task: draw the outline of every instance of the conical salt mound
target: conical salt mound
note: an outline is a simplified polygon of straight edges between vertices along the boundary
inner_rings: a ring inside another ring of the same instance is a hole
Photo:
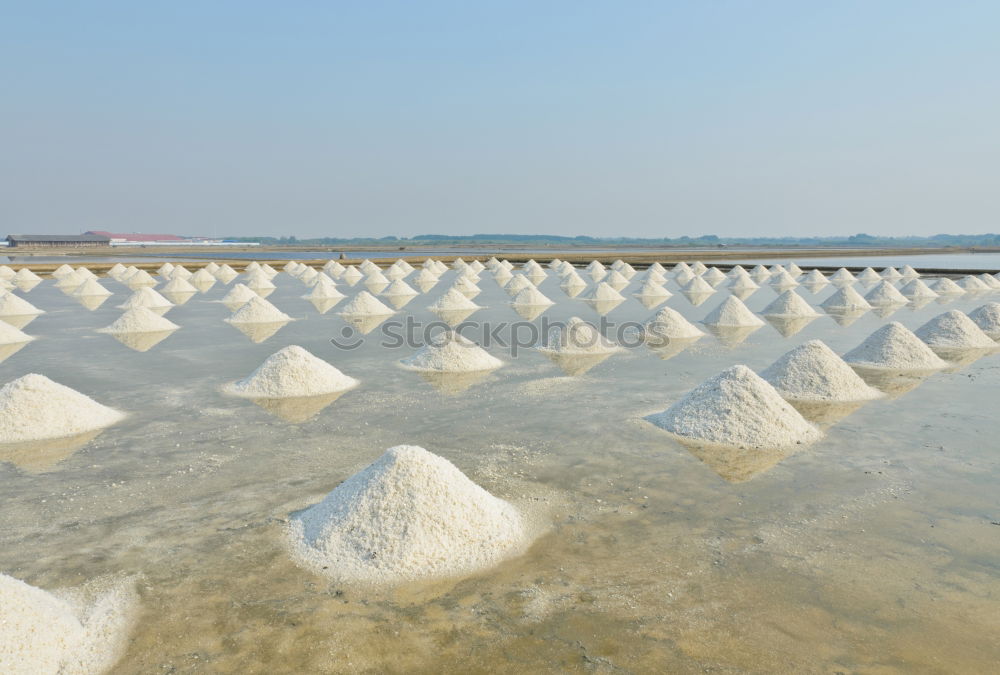
[[[690,340],[702,337],[705,333],[691,323],[675,310],[666,306],[644,322],[642,332],[643,338],[647,341],[655,343],[664,342],[671,340]]]
[[[819,305],[829,311],[834,311],[851,312],[871,309],[871,305],[855,290],[850,286],[846,286],[839,289],[832,295]]]
[[[25,300],[9,292],[0,292],[0,317],[11,316],[32,316],[42,314],[44,312]]]
[[[966,290],[947,277],[943,277],[933,284],[931,287],[935,292],[942,296],[959,295],[965,294]]]
[[[853,283],[857,278],[845,268],[841,267],[830,276],[830,281],[841,283]]]
[[[647,280],[634,295],[640,298],[659,298],[666,299],[673,296],[673,294],[661,285],[650,280]]]
[[[765,322],[748,309],[744,303],[736,297],[729,296],[722,303],[706,316],[702,323],[709,326],[730,327],[742,327],[763,326]]]
[[[519,306],[549,306],[555,303],[548,298],[532,285],[519,292],[513,299],[511,304]]]
[[[938,293],[932,290],[919,278],[913,278],[900,289],[900,293],[907,298],[911,300],[933,299],[939,297]]]
[[[0,390],[0,443],[17,443],[67,437],[101,429],[116,423],[124,418],[124,414],[102,405],[82,394],[38,374],[27,374],[3,386]]]
[[[628,285],[629,281],[626,277],[616,270],[611,270],[603,279],[602,283],[605,283],[616,291],[619,291]]]
[[[980,292],[989,290],[989,287],[976,277],[969,275],[959,280],[957,284],[959,287],[968,292]]]
[[[673,434],[692,441],[740,447],[746,449],[782,448],[815,441],[821,437],[821,432],[807,421],[768,383],[744,365],[736,365],[707,380],[665,411],[647,418],[653,424]]]
[[[968,317],[985,333],[995,340],[1000,340],[1000,303],[992,302],[984,305],[971,312]]]
[[[892,267],[886,267],[879,275],[884,279],[893,281],[900,279],[903,275],[899,271]]]
[[[856,278],[863,283],[868,284],[873,284],[882,280],[881,276],[876,271],[870,267],[866,267]]]
[[[975,322],[963,313],[957,310],[952,310],[934,317],[914,332],[916,336],[933,349],[955,350],[974,349],[993,349],[997,347],[996,342],[979,328]]]
[[[106,297],[112,295],[112,292],[103,287],[95,278],[89,278],[80,285],[80,286],[73,290],[71,294],[76,297]]]
[[[336,487],[321,502],[292,516],[289,524],[293,553],[302,564],[340,582],[392,585],[411,580],[457,576],[492,567],[507,558],[521,554],[532,539],[526,521],[515,506],[493,496],[474,483],[450,462],[417,446],[397,446],[390,449],[375,462]]]
[[[842,359],[820,340],[811,340],[786,353],[759,375],[770,383],[786,400],[824,402],[854,402],[870,400],[883,397],[881,392],[871,387]]]
[[[321,273],[312,287],[311,291],[302,297],[313,300],[340,299],[346,296],[338,290],[334,281],[324,273]]]
[[[250,376],[224,387],[225,392],[234,395],[249,398],[295,398],[325,395],[345,391],[359,385],[358,381],[346,375],[330,364],[297,345],[290,345],[271,355]]]
[[[52,277],[58,279],[75,271],[72,267],[66,264],[62,264],[52,272]],[[10,278],[14,276],[13,271],[8,267],[4,266],[4,269],[10,274],[4,273],[0,274],[0,277],[5,278]],[[120,263],[116,263],[116,266],[111,269],[112,272],[119,273],[125,269]]]
[[[620,351],[623,349],[601,334],[595,326],[577,317],[572,317],[563,325],[557,325],[550,330],[545,346],[539,347],[539,351],[570,355],[585,355],[608,354]]]
[[[786,270],[780,270],[773,278],[771,281],[771,286],[777,289],[785,289],[794,287],[799,285],[799,282]]]
[[[827,279],[820,270],[814,269],[806,275],[803,281],[804,284],[810,286],[818,286],[825,285],[829,283]]]
[[[3,321],[0,321],[0,346],[26,343],[36,339],[25,333],[19,329]],[[3,356],[0,360],[7,357]]]
[[[65,290],[71,290],[76,288],[86,280],[85,278],[74,270],[58,278],[55,284],[56,287]]]
[[[1000,289],[1000,281],[991,275],[987,273],[982,273],[976,277],[986,286],[990,289],[997,290],[995,289]]]
[[[445,373],[466,373],[493,370],[503,365],[502,361],[491,355],[475,343],[456,332],[449,330],[437,334],[423,347],[411,356],[401,360],[400,364],[409,369],[423,371]]]
[[[198,289],[185,278],[179,276],[174,278],[164,286],[161,290],[164,293],[174,293],[178,294],[185,293],[197,293]]]
[[[877,285],[865,296],[865,300],[873,307],[881,307],[905,304],[909,301],[899,290],[894,287],[890,281],[884,280]]]
[[[126,279],[126,285],[133,290],[144,286],[155,287],[157,284],[156,280],[144,270],[138,270]]]
[[[713,293],[715,288],[700,276],[693,276],[688,282],[682,285],[682,290],[687,293],[697,294],[702,293]]]
[[[898,322],[890,322],[874,332],[860,345],[843,357],[845,361],[854,366],[870,369],[904,371],[930,372],[944,368],[947,364],[911,331]]]
[[[762,315],[770,317],[798,318],[803,317],[813,317],[819,315],[806,300],[801,297],[794,290],[790,289],[784,292],[780,295],[762,311]]]
[[[590,291],[581,297],[583,300],[596,303],[622,302],[626,299],[616,290],[605,282],[600,282]]]
[[[125,302],[118,308],[127,310],[136,307],[144,307],[154,310],[167,310],[175,305],[168,300],[153,288],[147,287],[143,287],[133,292]]]
[[[509,296],[513,297],[522,291],[528,288],[534,287],[530,280],[520,274],[515,274],[503,287]]]
[[[291,321],[291,317],[281,311],[271,303],[256,295],[251,298],[224,321],[233,324],[280,323]]]
[[[345,305],[339,314],[353,316],[388,316],[396,312],[381,302],[367,291],[361,291]]]
[[[703,279],[713,287],[715,287],[728,277],[716,267],[712,267],[705,272],[702,276]]]
[[[381,294],[388,297],[399,296],[415,296],[420,294],[400,278],[392,282]]]
[[[214,272],[214,276],[222,283],[227,285],[235,279],[239,274],[232,267],[227,264],[223,264]]]
[[[14,276],[12,280],[16,282],[40,282],[42,279],[28,268],[21,268]]]
[[[482,308],[456,289],[450,289],[427,308],[432,311],[452,311],[475,310]]]
[[[118,319],[108,326],[97,330],[100,333],[116,334],[160,332],[177,330],[179,326],[148,308],[140,306],[131,308],[122,314]]]
[[[243,283],[238,283],[222,298],[221,302],[231,307],[236,307],[241,306],[256,297],[260,297],[254,291],[248,288]],[[192,291],[196,290],[192,288]]]

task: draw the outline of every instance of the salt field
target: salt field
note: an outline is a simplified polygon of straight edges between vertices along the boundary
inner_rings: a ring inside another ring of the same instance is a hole
[[[523,672],[994,672],[1000,660],[1000,422],[993,410],[1000,385],[1000,290],[965,282],[938,297],[937,278],[885,273],[890,264],[921,266],[921,256],[858,259],[875,273],[867,283],[809,273],[823,258],[771,270],[779,261],[747,261],[745,274],[728,274],[731,263],[647,270],[620,265],[515,265],[505,269],[403,265],[361,271],[262,265],[225,283],[190,263],[155,276],[123,270],[95,279],[77,270],[35,282],[0,298],[0,433],[0,636],[17,636],[20,653],[0,641],[0,671],[34,673]],[[39,630],[47,637],[26,662],[22,645]]]

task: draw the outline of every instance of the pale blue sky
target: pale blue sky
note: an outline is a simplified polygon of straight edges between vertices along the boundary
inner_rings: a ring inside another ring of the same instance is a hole
[[[164,231],[184,234],[333,236],[497,232],[614,236],[981,233],[1000,229],[1000,2],[841,1],[541,2],[262,2],[258,1],[62,2],[0,0],[0,221],[5,232]]]

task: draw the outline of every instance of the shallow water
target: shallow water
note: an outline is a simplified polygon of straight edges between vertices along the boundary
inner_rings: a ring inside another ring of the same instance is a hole
[[[886,319],[869,312],[846,328],[824,315],[787,339],[767,325],[731,349],[710,335],[665,361],[644,346],[610,358],[571,378],[537,351],[489,348],[508,365],[477,382],[434,383],[395,365],[414,349],[385,347],[378,327],[356,349],[337,349],[329,339],[353,340],[335,307],[322,316],[304,299],[303,285],[281,274],[269,300],[297,319],[258,345],[227,324],[221,283],[165,315],[183,328],[143,353],[93,331],[115,319],[128,291],[108,279],[115,296],[91,312],[45,282],[25,296],[47,312],[24,329],[40,338],[0,364],[0,382],[37,371],[131,414],[79,449],[53,448],[37,463],[12,454],[0,466],[0,570],[48,590],[107,574],[141,574],[142,615],[116,673],[434,672],[991,672],[1000,660],[1000,444],[995,399],[1000,383],[1000,358],[989,355],[956,371],[937,374],[897,397],[869,403],[830,427],[822,441],[797,453],[733,467],[732,457],[693,453],[641,419],[664,408],[706,378],[737,362],[759,371],[796,344],[818,337],[842,354],[889,319],[915,328],[946,308],[968,311],[999,294],[902,309]],[[525,555],[479,575],[380,592],[332,583],[295,566],[283,547],[283,524],[289,513],[309,505],[393,445],[406,442],[440,453],[493,493],[526,505],[553,524]],[[303,423],[286,423],[276,409],[220,394],[220,385],[248,374],[272,352],[297,343],[363,382]],[[474,322],[519,320],[488,273],[483,273]],[[538,319],[599,318],[583,301],[566,299],[551,274],[539,289],[558,303]],[[446,290],[453,272],[395,316],[433,321],[425,307]],[[666,303],[693,320],[702,318],[727,296],[723,288],[697,308],[678,293]],[[629,300],[607,314],[617,325],[653,314],[628,295],[640,285],[635,281],[624,291]],[[758,312],[776,296],[764,287],[745,302]],[[834,290],[799,291],[814,306]]]

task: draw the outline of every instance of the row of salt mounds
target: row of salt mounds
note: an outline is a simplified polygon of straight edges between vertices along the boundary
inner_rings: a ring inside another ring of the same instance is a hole
[[[125,417],[123,413],[98,403],[85,395],[57,383],[40,374],[27,374],[4,385],[0,390],[0,443],[17,443],[62,438],[99,430],[117,423]]]
[[[450,373],[468,373],[495,370],[503,365],[503,361],[491,355],[474,342],[466,338],[456,331],[448,330],[433,336],[427,344],[411,356],[401,360],[400,364],[408,369],[427,372]]]
[[[762,315],[769,317],[788,318],[796,318],[815,317],[819,315],[806,300],[801,297],[792,289],[788,289],[780,295],[762,311]]]
[[[316,396],[342,392],[357,386],[359,382],[325,361],[316,357],[300,346],[290,345],[269,356],[256,370],[247,377],[224,387],[226,393],[246,398],[290,398]]]
[[[267,300],[258,296],[254,296],[232,314],[229,318],[223,319],[229,324],[253,324],[276,323],[284,323],[294,320]]]
[[[969,316],[983,332],[995,340],[1000,340],[1000,303],[992,302],[984,305],[972,311]]]
[[[748,309],[744,303],[733,295],[725,299],[722,303],[706,316],[702,323],[709,326],[728,327],[754,327],[763,326],[765,322]]]
[[[289,528],[292,553],[299,563],[337,581],[392,585],[415,580],[458,576],[486,569],[524,552],[532,538],[526,519],[515,506],[496,497],[474,483],[450,462],[419,447],[403,445],[390,448],[377,461],[340,484],[319,503],[291,516]]]
[[[787,400],[797,401],[846,403],[865,401],[883,397],[883,393],[867,384],[848,364],[820,340],[811,340],[786,353],[759,375],[768,382]]]
[[[948,365],[913,333],[899,322],[890,322],[875,331],[861,344],[843,356],[845,361],[853,366],[864,369],[906,372],[933,372],[944,368]]]
[[[138,306],[127,310],[120,317],[107,327],[97,329],[97,333],[116,334],[145,333],[172,332],[181,327],[145,306]]]
[[[135,618],[138,602],[132,579],[98,580],[79,589],[65,590],[58,594],[50,593],[9,576],[0,573],[0,671],[5,675],[98,675],[108,672],[125,652],[128,635]]]
[[[818,440],[822,433],[781,397],[774,387],[744,365],[736,365],[705,381],[662,413],[649,416],[646,420],[684,440],[739,447],[745,449],[772,449],[789,447]]]
[[[593,325],[577,317],[571,317],[564,326],[555,326],[550,331],[545,344],[537,349],[542,352],[563,355],[602,355],[620,352],[622,348],[606,337]]]
[[[915,331],[915,335],[934,350],[959,350],[994,349],[998,346],[993,339],[981,330],[977,324],[966,315],[957,310],[951,310],[933,318]]]

